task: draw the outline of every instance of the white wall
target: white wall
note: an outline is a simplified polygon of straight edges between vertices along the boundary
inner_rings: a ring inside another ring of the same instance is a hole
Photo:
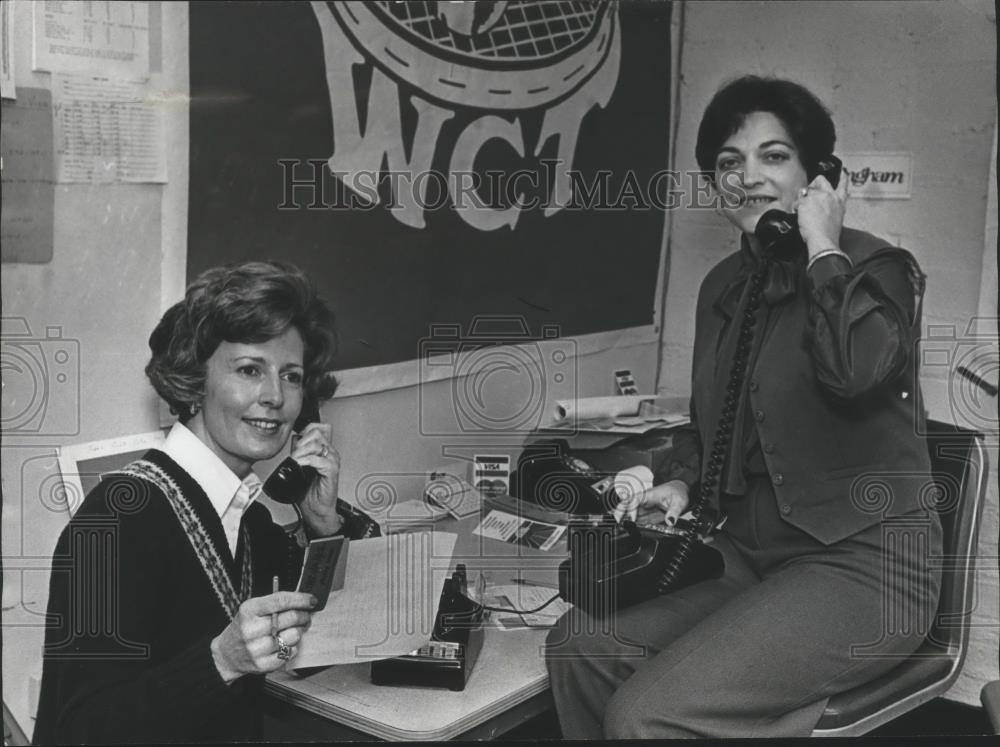
[[[952,327],[961,338],[980,305],[980,275],[996,274],[995,240],[984,249],[990,157],[996,118],[996,27],[993,3],[977,2],[698,2],[685,4],[676,168],[695,169],[694,149],[700,114],[722,81],[748,72],[794,78],[814,91],[831,108],[838,131],[837,152],[911,151],[914,159],[912,199],[849,202],[846,222],[879,235],[895,238],[915,255],[928,276],[923,324]],[[711,210],[680,210],[673,216],[660,389],[667,394],[688,393],[694,316],[698,285],[710,267],[737,247],[735,230]],[[997,488],[993,478],[981,539],[977,597],[971,622],[973,642],[966,669],[949,696],[978,705],[981,684],[997,677]],[[955,397],[953,366],[924,366],[921,379],[931,416],[980,428],[993,424],[989,440],[996,445],[997,400],[982,396],[975,412]],[[996,315],[995,278],[988,308]],[[992,449],[993,476],[996,472],[996,448]],[[992,380],[996,377],[994,346]]]

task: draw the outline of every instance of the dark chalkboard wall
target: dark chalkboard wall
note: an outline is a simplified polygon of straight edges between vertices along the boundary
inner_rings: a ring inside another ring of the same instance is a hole
[[[528,108],[486,108],[439,100],[396,76],[352,37],[352,48],[325,51],[318,12],[349,21],[357,14],[320,3],[192,3],[190,10],[191,140],[188,279],[217,264],[254,258],[281,258],[308,270],[337,314],[341,343],[340,367],[345,369],[414,359],[435,324],[457,324],[465,335],[477,317],[500,315],[520,318],[531,335],[554,324],[564,337],[651,324],[665,212],[630,187],[633,197],[621,194],[629,178],[644,191],[653,174],[667,168],[670,74],[670,4],[634,1],[605,7],[621,30],[620,69],[605,106],[584,105],[572,166],[589,186],[606,170],[605,206],[580,209],[586,197],[578,194],[576,206],[546,216],[542,207],[525,208],[513,229],[480,230],[461,219],[451,203],[423,211],[424,227],[403,224],[383,203],[367,209],[343,209],[351,194],[327,172],[320,204],[309,210],[310,192],[299,188],[290,203],[285,193],[288,173],[281,160],[302,163],[294,173],[299,180],[309,175],[307,160],[324,164],[336,150],[327,67],[353,57],[364,61],[352,67],[352,84],[334,92],[335,106],[354,107],[366,133],[376,125],[365,120],[373,75],[386,75],[398,90],[402,142],[412,151],[418,113],[411,97],[425,97],[448,114],[434,143],[432,170],[447,175],[456,140],[481,117],[498,117],[521,128],[525,157],[503,139],[486,140],[474,161],[476,171],[547,173],[543,160],[558,157],[558,140],[550,137],[535,155],[546,112],[580,93]],[[504,58],[484,66],[484,76],[498,70],[531,76],[530,60]],[[490,195],[485,188],[478,193],[491,207],[509,207],[502,195]],[[399,12],[396,3],[368,3],[373,13]],[[411,3],[409,9],[435,12],[433,3]],[[437,182],[429,180],[427,202],[435,203]],[[554,3],[545,12],[561,12],[555,6],[580,7],[586,3]],[[505,13],[536,11],[510,2]],[[392,197],[385,182],[379,194]]]

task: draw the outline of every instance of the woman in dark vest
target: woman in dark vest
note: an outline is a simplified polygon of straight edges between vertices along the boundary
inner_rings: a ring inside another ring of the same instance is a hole
[[[921,644],[936,608],[941,577],[928,560],[940,554],[941,532],[936,510],[919,502],[930,479],[915,354],[924,277],[911,254],[865,232],[843,227],[847,177],[835,189],[822,167],[834,150],[835,129],[828,111],[808,90],[791,81],[747,76],[723,86],[707,106],[695,149],[699,167],[713,179],[725,217],[742,233],[740,249],[717,264],[701,284],[696,314],[690,430],[676,438],[673,458],[658,472],[655,487],[618,508],[618,514],[652,513],[671,525],[693,500],[695,483],[717,484],[711,508],[728,517],[712,543],[724,557],[725,573],[617,612],[609,635],[577,609],[563,618],[548,638],[547,661],[563,736],[570,738],[808,736],[831,696],[882,675]],[[773,209],[796,214],[800,240],[781,255],[754,232],[763,213]],[[717,460],[710,460],[719,422],[730,421],[732,434]],[[730,375],[741,346],[746,359],[742,375]]]
[[[261,489],[252,464],[276,456],[287,443],[304,400],[320,401],[332,395],[335,384],[329,377],[335,341],[332,315],[299,269],[277,262],[257,262],[206,271],[189,286],[185,298],[166,312],[149,339],[152,355],[146,371],[153,386],[179,416],[164,444],[116,473],[107,474],[85,499],[57,543],[51,579],[41,695],[34,738],[35,743],[81,743],[245,740],[259,738],[259,698],[265,673],[276,670],[294,656],[316,599],[292,590],[302,563],[301,542],[273,523],[267,509],[255,499]],[[311,423],[293,444],[291,457],[318,472],[300,507],[306,534],[321,537],[339,532],[343,520],[336,505],[339,465],[329,424]],[[272,592],[275,575],[284,591]]]

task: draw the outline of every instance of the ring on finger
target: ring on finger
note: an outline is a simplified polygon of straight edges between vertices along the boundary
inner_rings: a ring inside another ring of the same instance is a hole
[[[284,642],[279,634],[275,634],[273,637],[277,648],[277,659],[284,661],[288,661],[291,657],[291,646]]]
[[[324,458],[328,455],[329,451],[329,450],[326,444],[322,444],[320,452],[320,456]]]
[[[800,191],[801,196],[804,197],[808,195],[809,191],[809,187],[802,187]]]

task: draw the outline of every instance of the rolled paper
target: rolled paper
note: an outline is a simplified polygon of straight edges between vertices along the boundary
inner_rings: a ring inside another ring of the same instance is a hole
[[[581,398],[557,401],[553,415],[553,421],[581,421],[637,415],[642,402],[656,399],[654,395],[622,395],[616,396]]]
[[[620,501],[624,501],[642,494],[646,490],[653,486],[653,474],[650,468],[644,465],[637,465],[621,471],[614,478],[612,486]]]

